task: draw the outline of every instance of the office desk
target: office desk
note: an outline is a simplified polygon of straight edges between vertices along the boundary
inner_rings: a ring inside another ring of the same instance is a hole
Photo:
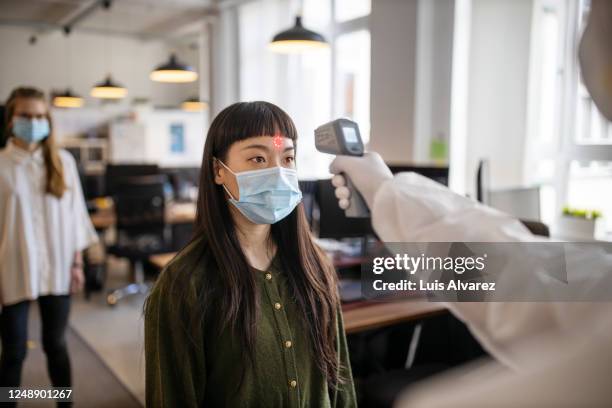
[[[445,313],[446,310],[441,303],[431,302],[421,299],[407,299],[389,302],[359,301],[361,302],[347,303],[342,305],[345,329],[347,334],[357,333],[362,331],[390,326],[396,324],[423,319]]]
[[[167,223],[172,224],[190,223],[195,220],[196,212],[196,203],[172,203],[166,206],[166,219]],[[113,208],[100,210],[90,215],[94,227],[98,230],[103,230],[116,224],[116,216]]]
[[[421,299],[407,299],[405,300],[398,300],[391,302],[369,301],[361,301],[342,304],[345,328],[347,334],[351,334],[401,323],[418,320],[441,314],[447,312],[441,303],[431,302]],[[175,255],[175,253],[168,253],[150,256],[149,261],[157,267],[161,269],[165,267]]]
[[[160,270],[164,268],[176,254],[177,253],[173,252],[171,253],[157,254],[149,257],[149,261],[156,267],[160,269]]]
[[[368,258],[364,257],[354,257],[339,255],[334,255],[332,258],[334,266],[337,268],[345,268],[354,266],[358,266],[362,263],[367,261]],[[171,252],[173,253],[168,253],[153,255],[149,257],[149,261],[156,267],[160,269],[164,268],[176,254],[176,252]]]

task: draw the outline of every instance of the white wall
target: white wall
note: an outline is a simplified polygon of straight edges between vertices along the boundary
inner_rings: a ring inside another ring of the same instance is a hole
[[[0,99],[4,102],[12,89],[20,85],[29,85],[38,87],[49,93],[52,89],[65,89],[69,84],[75,92],[87,98],[86,103],[90,106],[98,106],[102,102],[89,97],[90,88],[106,76],[108,67],[105,57],[105,37],[97,34],[83,33],[76,30],[68,37],[72,57],[67,61],[67,39],[59,30],[40,36],[35,46],[27,44],[32,30],[22,28],[0,27]],[[161,84],[148,80],[149,73],[154,67],[167,60],[172,47],[160,41],[145,41],[124,37],[108,37],[112,64],[111,72],[115,80],[128,88],[128,99],[122,103],[127,105],[133,98],[148,98],[156,106],[175,106],[184,99],[198,93],[198,84]],[[194,65],[198,62],[196,51],[187,51],[183,48],[179,54],[180,59]]]
[[[415,163],[432,164],[430,149],[432,139],[437,139],[446,143],[448,149],[450,132],[451,86],[453,59],[453,44],[455,0],[419,0],[418,5],[417,48],[416,64],[415,127],[414,133],[415,147],[413,159]]]
[[[372,2],[372,13],[370,21],[372,41],[371,105],[372,137],[369,148],[379,152],[387,162],[395,164],[433,164],[430,158],[430,143],[433,138],[440,138],[448,144],[450,133],[450,109],[453,48],[454,0],[377,0]]]
[[[466,186],[467,116],[468,107],[469,65],[471,19],[471,0],[454,0],[454,12],[452,58],[451,102],[450,140],[449,147],[449,187],[459,194],[466,194]]]
[[[491,177],[491,187],[497,189],[523,184],[523,158],[526,127],[527,87],[532,8],[532,0],[472,0],[468,90],[466,163],[465,173],[466,191],[473,194],[477,164],[479,159],[486,158],[490,159]]]
[[[385,161],[396,164],[413,162],[414,150],[415,64],[416,56],[417,16],[418,0],[374,0],[372,4],[372,9],[370,18],[372,67],[371,72],[371,136],[369,149],[380,153]]]
[[[372,138],[369,149],[380,152],[385,160],[392,163],[428,163],[431,138],[441,135],[446,140],[451,134],[451,119],[462,128],[462,132],[452,131],[456,138],[461,135],[460,146],[451,143],[451,172],[462,179],[453,183],[463,193],[473,194],[478,160],[487,157],[491,163],[491,184],[493,188],[504,188],[523,184],[523,161],[526,130],[527,86],[532,8],[533,0],[462,0],[461,7],[457,10],[457,0],[377,0],[372,2],[371,28],[372,38]],[[467,20],[461,29],[468,32],[461,36],[466,44],[457,44],[455,36],[457,27],[454,19],[456,10],[462,11],[456,15]],[[453,70],[460,61],[459,76]],[[451,116],[451,99],[456,106]]]

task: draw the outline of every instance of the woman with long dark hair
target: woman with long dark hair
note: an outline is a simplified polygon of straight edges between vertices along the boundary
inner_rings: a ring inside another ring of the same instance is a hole
[[[302,205],[295,167],[297,132],[291,118],[275,105],[264,102],[236,103],[223,110],[212,122],[206,141],[201,170],[195,237],[162,272],[145,305],[146,397],[148,406],[275,407],[354,407],[356,401],[340,307],[335,271],[327,257],[312,239]]]

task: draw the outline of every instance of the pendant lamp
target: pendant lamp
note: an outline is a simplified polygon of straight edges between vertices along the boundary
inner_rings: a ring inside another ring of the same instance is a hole
[[[72,93],[70,89],[66,89],[64,92],[54,93],[52,101],[53,106],[61,108],[79,108],[83,106],[84,102],[83,98],[77,95]]]
[[[150,79],[157,82],[176,83],[184,83],[196,81],[198,77],[197,72],[190,66],[179,62],[175,54],[171,54],[169,60],[165,63],[157,67],[150,75]]]
[[[110,100],[116,100],[121,99],[127,96],[127,89],[113,81],[109,73],[104,80],[94,85],[90,92],[91,97]],[[106,35],[104,40],[105,52],[105,58],[108,72],[110,72],[112,64],[112,49],[110,49],[109,38],[110,26],[109,22],[111,2],[105,2],[103,6],[105,10],[106,14],[105,18],[106,22]]]
[[[69,84],[65,91],[55,92],[52,93],[52,105],[59,108],[81,108],[84,104],[84,99],[78,95],[74,94],[70,88],[71,82],[71,42],[69,36],[71,32],[71,27],[64,27],[65,43],[66,46],[65,51],[66,54],[64,60],[66,64],[65,72],[67,76],[66,81]]]
[[[291,28],[283,31],[274,36],[268,47],[271,51],[284,54],[299,53],[316,49],[328,48],[329,45],[321,34],[307,29],[302,25],[302,16],[298,14],[295,19],[295,25]]]
[[[200,98],[193,97],[188,99],[183,102],[182,101],[181,107],[183,111],[190,112],[200,112],[207,108],[208,106],[209,105],[205,102],[198,99]]]
[[[92,89],[90,93],[92,97],[104,99],[119,99],[124,98],[127,94],[127,89],[113,81],[110,75],[108,75],[105,80],[95,85]]]

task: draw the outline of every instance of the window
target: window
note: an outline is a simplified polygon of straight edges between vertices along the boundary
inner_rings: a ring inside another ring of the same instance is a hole
[[[528,126],[524,170],[526,184],[541,186],[541,220],[550,225],[554,224],[557,213],[556,168],[560,146],[562,123],[562,103],[564,50],[563,46],[564,28],[563,21],[565,10],[562,0],[538,0],[534,3],[533,30],[530,61],[529,86]]]
[[[334,6],[335,18],[337,22],[343,22],[354,19],[366,16],[370,14],[371,10],[371,0],[334,0]]]
[[[612,144],[612,125],[598,110],[591,98],[582,81],[578,85],[578,90],[576,112],[576,127],[575,140],[577,144]]]
[[[307,28],[321,33],[332,46],[327,49],[298,54],[281,55],[270,52],[266,45],[277,32],[291,27],[301,2],[285,0],[257,0],[237,6],[239,33],[239,84],[241,100],[267,100],[282,107],[295,121],[299,134],[297,157],[298,174],[301,179],[325,178],[329,176],[328,167],[333,157],[316,151],[314,140],[314,128],[339,116],[351,118],[359,123],[364,142],[369,139],[370,117],[370,39],[367,15],[370,9],[370,0],[303,0],[303,24]]]
[[[543,209],[546,222],[553,222],[561,213],[561,209],[565,206],[601,211],[607,221],[607,229],[612,233],[612,124],[598,111],[582,81],[577,55],[580,38],[588,17],[590,0],[536,0],[534,11],[534,33],[531,58],[529,123],[528,140],[526,144],[526,179],[544,185],[549,198]]]
[[[359,30],[337,36],[336,44],[335,97],[335,107],[334,112],[336,117],[345,117],[356,121],[359,125],[364,144],[369,141],[370,129],[370,33],[366,30]]]
[[[599,112],[582,81],[579,75],[578,79],[574,85],[577,89],[577,93],[575,102],[576,124],[574,138],[576,144],[612,144],[612,124]],[[582,0],[578,2],[577,33],[581,34],[587,21],[588,15],[590,11],[590,1],[586,0]]]
[[[601,211],[606,216],[607,230],[612,230],[612,224],[610,219],[612,212],[612,197],[610,191],[612,188],[612,161],[590,161],[586,162],[572,161],[570,165],[568,191],[567,195],[568,199],[567,203],[571,208],[594,209]]]
[[[560,189],[565,199],[565,204],[580,208],[600,211],[604,216],[607,222],[607,230],[612,234],[612,123],[605,118],[598,110],[582,81],[577,57],[572,59],[575,63],[574,76],[567,78],[572,90],[569,94],[568,103],[570,112],[569,116],[573,122],[571,127],[572,131],[566,135],[566,142],[563,157],[565,157],[561,174],[567,178],[561,184]],[[577,55],[579,40],[586,24],[590,8],[590,0],[575,0],[574,5],[575,14],[571,20],[574,24],[570,42],[573,55]]]

